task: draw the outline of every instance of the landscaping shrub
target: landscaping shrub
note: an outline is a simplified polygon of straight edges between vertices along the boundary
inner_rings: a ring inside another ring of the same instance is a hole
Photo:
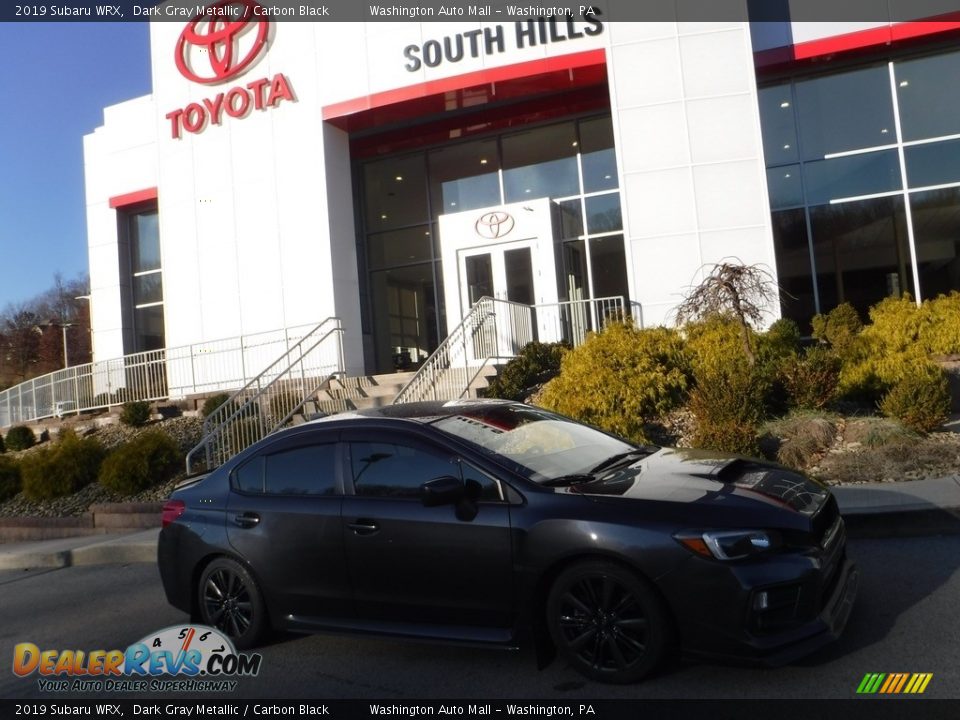
[[[811,347],[802,356],[791,359],[782,365],[780,374],[790,407],[812,410],[823,408],[831,402],[837,395],[842,364],[839,358],[825,347]]]
[[[201,408],[201,415],[205,418],[213,414],[218,408],[229,400],[230,395],[226,393],[218,393],[207,398]]]
[[[760,336],[760,346],[768,354],[782,357],[797,353],[800,347],[801,335],[799,327],[792,319],[782,318],[774,322],[767,331]]]
[[[825,315],[819,314],[812,319],[813,337],[821,342],[830,346],[841,357],[851,350],[863,328],[863,324],[855,308],[848,303],[842,303]]]
[[[36,444],[36,438],[34,433],[28,426],[14,426],[8,431],[5,442],[7,448],[13,451],[25,450]]]
[[[58,442],[54,446],[23,457],[21,461],[21,469],[24,494],[31,500],[46,500],[69,495],[81,489],[96,480],[105,452],[99,442],[92,438],[80,439],[72,431],[65,431]]]
[[[0,435],[0,454],[4,453],[6,450],[4,441],[2,435]]]
[[[531,342],[526,345],[517,356],[508,362],[483,393],[485,397],[499,398],[518,401],[524,400],[531,389],[548,381],[559,374],[563,353],[570,348],[567,343],[549,343]]]
[[[150,417],[151,411],[150,403],[143,401],[131,401],[123,404],[120,416],[121,423],[130,427],[141,427],[146,424]]]
[[[665,328],[638,329],[631,324],[612,323],[599,333],[591,334],[584,344],[562,355],[560,374],[546,385],[540,399],[543,406],[637,441],[645,441],[644,424],[667,413],[682,402],[689,382],[688,362],[683,350],[683,340],[677,331]]]
[[[22,485],[20,468],[17,462],[9,458],[0,458],[0,503],[12,497],[21,491]]]
[[[881,402],[881,410],[886,416],[898,418],[906,427],[922,433],[929,432],[941,426],[949,417],[951,401],[947,377],[938,366],[928,363],[919,366],[894,385]]]
[[[160,430],[145,432],[115,451],[104,461],[99,474],[99,482],[103,486],[122,495],[134,495],[141,491],[170,479],[180,467],[183,457],[174,440]]]
[[[734,360],[724,368],[702,372],[695,376],[696,386],[690,394],[689,408],[697,419],[692,438],[693,446],[747,455],[759,454],[758,427],[765,415],[765,404],[770,385],[757,370],[743,370]]]
[[[921,307],[925,322],[922,331],[924,349],[932,355],[949,355],[960,354],[960,292],[954,291],[947,295],[941,295],[934,299],[925,301]]]
[[[701,376],[725,371],[730,368],[731,363],[735,363],[746,371],[749,367],[749,361],[743,350],[740,326],[729,318],[715,316],[705,321],[684,325],[683,331],[686,337],[686,349],[692,373]],[[752,344],[756,345],[753,330],[750,334]]]

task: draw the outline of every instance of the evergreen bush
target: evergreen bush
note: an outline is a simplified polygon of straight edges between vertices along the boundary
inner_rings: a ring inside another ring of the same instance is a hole
[[[162,431],[154,430],[143,433],[130,442],[115,451],[104,461],[99,474],[99,483],[106,488],[125,496],[134,495],[148,488],[169,480],[176,472],[183,460],[183,456],[175,441]]]

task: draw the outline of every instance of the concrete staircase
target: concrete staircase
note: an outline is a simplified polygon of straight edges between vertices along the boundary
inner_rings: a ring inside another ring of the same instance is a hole
[[[315,399],[309,400],[304,404],[303,412],[292,419],[293,424],[300,424],[316,417],[344,412],[385,406],[391,404],[398,393],[414,376],[416,372],[399,372],[379,375],[350,377],[331,380],[327,387],[319,391]],[[491,379],[496,376],[499,369],[495,366],[485,366],[471,385],[469,393],[469,397],[477,397],[478,390],[487,387]]]

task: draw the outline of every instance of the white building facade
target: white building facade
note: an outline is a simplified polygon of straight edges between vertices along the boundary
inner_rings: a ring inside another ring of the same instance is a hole
[[[518,21],[321,23],[272,21],[250,14],[243,28],[218,42],[210,21],[151,23],[153,94],[104,109],[104,125],[85,138],[88,227],[95,360],[296,326],[336,316],[343,322],[345,366],[351,375],[417,367],[484,294],[531,305],[620,295],[641,309],[644,325],[670,323],[672,310],[708,265],[729,258],[765,266],[788,292],[781,311],[801,323],[847,299],[862,308],[888,294],[910,291],[915,297],[960,288],[952,209],[960,208],[960,179],[942,158],[960,156],[960,111],[940,121],[925,120],[917,105],[960,85],[954,23],[800,24],[732,22],[635,23],[557,18]],[[943,113],[958,110],[957,100],[941,99]],[[905,98],[910,86],[924,97]]]

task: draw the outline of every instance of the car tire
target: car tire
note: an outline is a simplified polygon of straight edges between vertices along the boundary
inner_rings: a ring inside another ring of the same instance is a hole
[[[626,568],[612,562],[593,561],[579,563],[564,570],[556,579],[551,587],[546,604],[546,621],[551,636],[560,656],[582,675],[600,682],[622,684],[638,682],[658,666],[671,643],[672,633],[668,614],[653,588],[643,579]]]
[[[246,568],[237,561],[225,557],[216,559],[209,563],[201,574],[197,589],[198,614],[201,623],[215,628],[231,639],[238,651],[257,646],[267,627],[266,606],[254,579]]]

